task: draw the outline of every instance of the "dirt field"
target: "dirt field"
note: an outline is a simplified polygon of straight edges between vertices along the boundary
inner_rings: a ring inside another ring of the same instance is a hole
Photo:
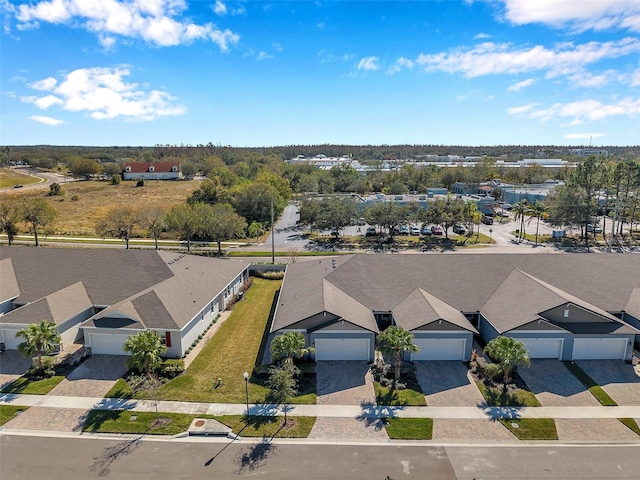
[[[136,187],[136,182],[130,181],[124,181],[119,185],[112,185],[108,182],[92,180],[62,184],[64,196],[48,197],[48,189],[31,192],[10,192],[22,196],[39,196],[48,200],[58,213],[58,217],[51,233],[55,235],[67,235],[72,236],[95,235],[95,225],[97,220],[104,215],[107,210],[116,205],[131,205],[137,208],[143,208],[155,205],[160,205],[168,209],[174,205],[184,203],[192,191],[197,188],[200,182],[196,181],[147,181],[144,187]],[[73,196],[79,197],[76,201],[72,200]]]
[[[35,183],[39,180],[29,175],[3,168],[0,171],[0,188],[7,187],[12,187],[17,184],[25,185]]]

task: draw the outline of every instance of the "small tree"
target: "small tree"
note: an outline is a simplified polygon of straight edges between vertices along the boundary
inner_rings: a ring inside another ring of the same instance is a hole
[[[42,355],[47,354],[54,350],[57,345],[61,343],[61,337],[58,332],[57,325],[53,322],[43,320],[37,324],[30,324],[25,328],[20,330],[16,333],[16,337],[20,337],[25,340],[18,345],[18,350],[25,355],[31,357],[36,354],[38,370],[43,370]]]
[[[248,233],[250,237],[256,237],[256,244],[259,240],[259,237],[265,233],[265,229],[263,224],[261,222],[257,222],[253,221],[249,226],[248,229]]]
[[[548,213],[549,209],[543,202],[537,201],[528,209],[528,213],[532,216],[529,222],[534,218],[538,219],[537,220],[536,226],[535,241],[535,245],[538,246],[539,224],[541,218]]]
[[[415,352],[420,351],[414,341],[414,335],[406,330],[402,327],[394,324],[378,335],[378,345],[383,352],[393,354],[395,370],[395,378],[396,382],[399,380],[402,357],[403,352]]]
[[[51,184],[49,188],[50,188],[49,196],[58,196],[63,194],[63,191],[59,183],[53,183]]]
[[[16,203],[11,199],[7,199],[7,200],[0,202],[0,232],[4,231],[7,235],[9,246],[11,246],[14,238],[18,233],[17,224],[19,220],[19,214]]]
[[[143,210],[139,215],[139,223],[148,229],[147,230],[153,235],[156,250],[158,250],[158,239],[160,235],[166,228],[166,211],[161,207],[156,206]]]
[[[139,221],[139,216],[132,206],[125,205],[111,208],[104,217],[99,220],[96,225],[96,232],[104,238],[106,236],[111,236],[124,239],[126,244],[126,249],[129,249],[129,240],[135,227]]]
[[[161,355],[166,351],[166,347],[162,343],[161,337],[155,332],[151,330],[147,330],[128,337],[123,346],[123,351],[132,354],[127,363],[128,366],[146,374],[149,377],[154,369],[158,367],[162,362]]]
[[[288,368],[284,366],[282,367],[271,367],[269,370],[269,377],[267,381],[267,385],[271,391],[271,397],[277,404],[283,404],[284,414],[284,424],[286,427],[287,419],[287,400],[298,393],[298,383],[296,377],[299,373],[299,370],[295,367]]]
[[[53,223],[57,215],[56,211],[44,198],[24,198],[21,202],[19,207],[20,217],[24,222],[30,225],[31,232],[34,233],[35,245],[39,247],[38,234],[38,229],[46,227]]]
[[[305,339],[303,333],[295,331],[297,332],[288,332],[275,336],[271,343],[270,349],[272,362],[283,359],[283,365],[290,367],[293,367],[293,362],[294,358],[300,358],[307,354],[315,352],[313,348],[305,346]]]
[[[499,336],[488,342],[483,351],[493,359],[497,360],[503,372],[503,382],[506,386],[509,380],[510,374],[514,366],[521,364],[529,366],[530,362],[529,354],[523,342],[514,339],[510,337],[503,336]]]

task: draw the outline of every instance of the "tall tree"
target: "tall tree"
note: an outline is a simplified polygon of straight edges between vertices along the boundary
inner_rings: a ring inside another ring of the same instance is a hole
[[[581,217],[582,234],[586,244],[588,247],[588,239],[587,226],[596,212],[596,198],[600,183],[600,168],[602,160],[593,156],[591,156],[579,163],[575,170],[571,174],[567,184],[575,187],[583,191],[582,199],[585,201],[580,207],[581,213]]]
[[[507,384],[509,380],[511,372],[514,366],[520,364],[528,366],[530,362],[528,351],[523,342],[514,339],[510,337],[503,336],[499,336],[488,342],[483,351],[492,358],[498,361],[503,372],[503,383]]]
[[[535,243],[536,247],[538,244],[539,224],[541,218],[548,213],[549,209],[544,202],[536,201],[533,205],[529,207],[528,212],[531,216],[531,218],[536,218],[537,220],[536,224]]]
[[[19,208],[20,218],[30,226],[30,230],[34,236],[36,246],[39,246],[38,233],[38,229],[51,225],[55,220],[57,213],[55,209],[43,198],[25,198],[20,201]]]
[[[321,200],[319,206],[320,211],[318,217],[317,225],[322,228],[329,228],[333,229],[335,236],[339,236],[339,230],[347,226],[351,225],[354,219],[358,217],[358,210],[355,202],[352,198],[346,197],[332,197]]]
[[[158,250],[158,239],[160,235],[166,228],[166,213],[165,209],[159,206],[153,206],[139,212],[139,221],[141,225],[145,227],[148,231],[153,236],[156,250]]]
[[[520,243],[521,239],[525,238],[525,217],[529,210],[529,205],[527,200],[523,199],[513,204],[512,212],[514,216],[514,221],[520,222],[520,228],[518,232],[518,243]]]
[[[70,170],[73,175],[79,177],[83,177],[88,180],[91,176],[99,173],[101,169],[100,164],[96,161],[91,159],[83,158],[77,158],[72,161],[70,166]]]
[[[153,370],[159,366],[162,362],[161,354],[165,354],[166,348],[162,343],[161,337],[155,332],[151,330],[145,330],[145,331],[129,336],[126,340],[123,346],[123,351],[132,355],[127,361],[127,365],[149,376]]]
[[[126,249],[129,249],[129,241],[135,227],[139,223],[140,219],[139,213],[130,205],[114,206],[96,223],[96,231],[101,237],[110,236],[125,240]]]
[[[378,345],[382,351],[393,355],[395,371],[395,380],[398,381],[400,377],[401,364],[402,360],[402,354],[405,352],[417,352],[420,351],[414,341],[414,335],[401,326],[393,325],[388,328],[378,335]]]
[[[393,236],[394,230],[407,222],[409,212],[407,207],[395,202],[376,202],[365,208],[364,213],[364,217],[368,224],[373,225],[377,225],[384,228],[387,228],[391,236]]]
[[[245,220],[233,211],[233,208],[227,204],[216,204],[211,206],[207,205],[203,207],[203,216],[200,233],[202,237],[216,242],[218,247],[218,254],[222,254],[221,245],[221,241],[243,237],[247,226]]]
[[[259,240],[259,237],[265,233],[265,229],[263,224],[259,222],[253,222],[249,225],[248,230],[248,235],[251,237],[256,237],[256,244]]]
[[[25,340],[18,345],[18,350],[22,353],[30,357],[36,354],[38,369],[42,370],[42,355],[47,354],[54,350],[57,345],[61,343],[61,337],[58,332],[57,325],[53,322],[43,320],[39,323],[30,324],[16,333],[16,337],[20,337]]]
[[[299,371],[296,367],[271,367],[269,370],[269,377],[267,381],[267,386],[271,389],[270,396],[277,404],[283,404],[284,416],[284,424],[286,427],[287,419],[287,403],[288,399],[294,396],[298,393],[298,383],[296,377]]]
[[[295,332],[288,332],[275,336],[271,343],[270,349],[272,362],[282,359],[283,361],[283,365],[292,367],[295,358],[301,358],[305,355],[313,352],[315,349],[306,346],[305,338],[302,332]]]
[[[199,203],[194,204],[176,205],[167,212],[165,220],[168,228],[179,233],[181,239],[187,243],[187,252],[190,252],[191,242],[194,237],[202,228],[202,223],[204,216],[202,213],[205,209],[205,204]]]
[[[9,246],[13,245],[13,241],[18,232],[17,224],[19,220],[19,214],[17,204],[15,200],[11,198],[5,198],[0,204],[0,231],[4,231],[7,235]]]

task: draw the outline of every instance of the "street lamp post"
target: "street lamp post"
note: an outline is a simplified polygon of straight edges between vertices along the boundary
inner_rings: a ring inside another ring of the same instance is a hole
[[[247,419],[249,416],[249,406],[248,391],[248,387],[249,373],[245,371],[244,373],[245,387],[246,397],[246,401]]]

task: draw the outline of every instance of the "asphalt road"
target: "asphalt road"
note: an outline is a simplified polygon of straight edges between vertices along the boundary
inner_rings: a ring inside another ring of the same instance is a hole
[[[297,443],[269,443],[193,441],[142,441],[103,439],[92,437],[56,438],[1,435],[0,440],[0,476],[1,480],[40,478],[67,480],[94,478],[125,479],[185,479],[251,477],[282,480],[295,479],[359,479],[376,480],[414,478],[434,480],[509,479],[638,479],[640,470],[638,446],[503,446],[481,447],[466,446],[324,445]]]

